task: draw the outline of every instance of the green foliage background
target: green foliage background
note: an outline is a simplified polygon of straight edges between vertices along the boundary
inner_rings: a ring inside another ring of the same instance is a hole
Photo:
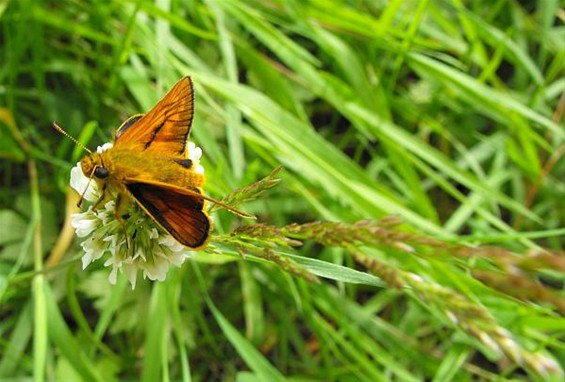
[[[557,380],[564,375],[565,190],[564,125],[565,8],[560,1],[486,1],[206,0],[104,1],[0,0],[0,314],[0,378],[46,380],[100,380],[376,381]],[[192,75],[196,93],[196,114],[191,137],[204,151],[208,194],[220,198],[269,174],[278,164],[284,165],[279,185],[241,208],[257,215],[265,226],[251,225],[223,211],[215,212],[216,238],[208,252],[199,253],[160,284],[141,280],[133,292],[124,277],[111,287],[102,260],[82,271],[77,243],[65,249],[65,258],[53,260],[54,244],[70,239],[64,227],[69,171],[84,153],[50,127],[55,120],[91,149],[104,142],[127,116],[148,110],[181,76]],[[342,222],[292,226],[313,221]],[[298,239],[303,246],[290,247]]]

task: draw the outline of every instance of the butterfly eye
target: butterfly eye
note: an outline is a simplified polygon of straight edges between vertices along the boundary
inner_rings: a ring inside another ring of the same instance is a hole
[[[109,174],[109,172],[106,168],[98,166],[94,171],[94,174],[97,178],[102,179],[106,178]]]

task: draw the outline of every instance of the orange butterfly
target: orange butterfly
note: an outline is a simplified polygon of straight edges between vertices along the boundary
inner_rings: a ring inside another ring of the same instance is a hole
[[[202,194],[205,178],[203,174],[195,170],[192,162],[189,158],[187,144],[194,113],[192,80],[188,77],[183,77],[146,115],[135,115],[126,120],[116,131],[113,147],[99,153],[90,151],[54,123],[54,127],[85,149],[89,154],[81,160],[81,167],[84,174],[97,181],[101,194],[93,209],[111,197],[116,199],[116,217],[123,221],[129,202],[132,198],[151,218],[183,245],[192,249],[202,249],[208,242],[212,225],[211,219],[204,209],[206,199],[242,216],[252,217],[244,213]]]

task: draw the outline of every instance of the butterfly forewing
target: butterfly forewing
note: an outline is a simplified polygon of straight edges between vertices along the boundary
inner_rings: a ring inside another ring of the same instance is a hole
[[[155,152],[173,158],[186,158],[187,141],[190,131],[194,113],[193,102],[193,91],[192,80],[188,77],[184,77],[176,83],[172,89],[146,115],[134,120],[127,120],[117,132],[114,147],[126,147],[134,150]]]
[[[193,193],[200,193],[199,189],[195,188],[187,192],[181,188],[140,182],[130,182],[126,186],[140,206],[171,235],[182,244],[193,249],[199,249],[206,245],[211,227],[210,220],[208,216],[203,210],[204,201]]]

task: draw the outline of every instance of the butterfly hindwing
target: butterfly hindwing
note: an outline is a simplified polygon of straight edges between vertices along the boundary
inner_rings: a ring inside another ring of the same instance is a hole
[[[117,139],[122,135],[138,121],[145,115],[142,114],[137,114],[130,117],[122,123],[122,124],[117,130],[114,138]]]
[[[126,183],[127,188],[141,207],[164,229],[183,245],[193,249],[198,249],[204,247],[208,240],[211,227],[210,217],[203,211],[204,200],[196,195],[201,193],[198,188],[187,190],[178,187],[142,182],[131,180]]]
[[[142,116],[134,116],[124,122],[116,133],[114,146],[128,148],[141,151],[152,151],[171,158],[186,158],[187,142],[191,127],[194,111],[193,87],[190,77],[184,77],[176,83],[172,89],[146,114]]]

